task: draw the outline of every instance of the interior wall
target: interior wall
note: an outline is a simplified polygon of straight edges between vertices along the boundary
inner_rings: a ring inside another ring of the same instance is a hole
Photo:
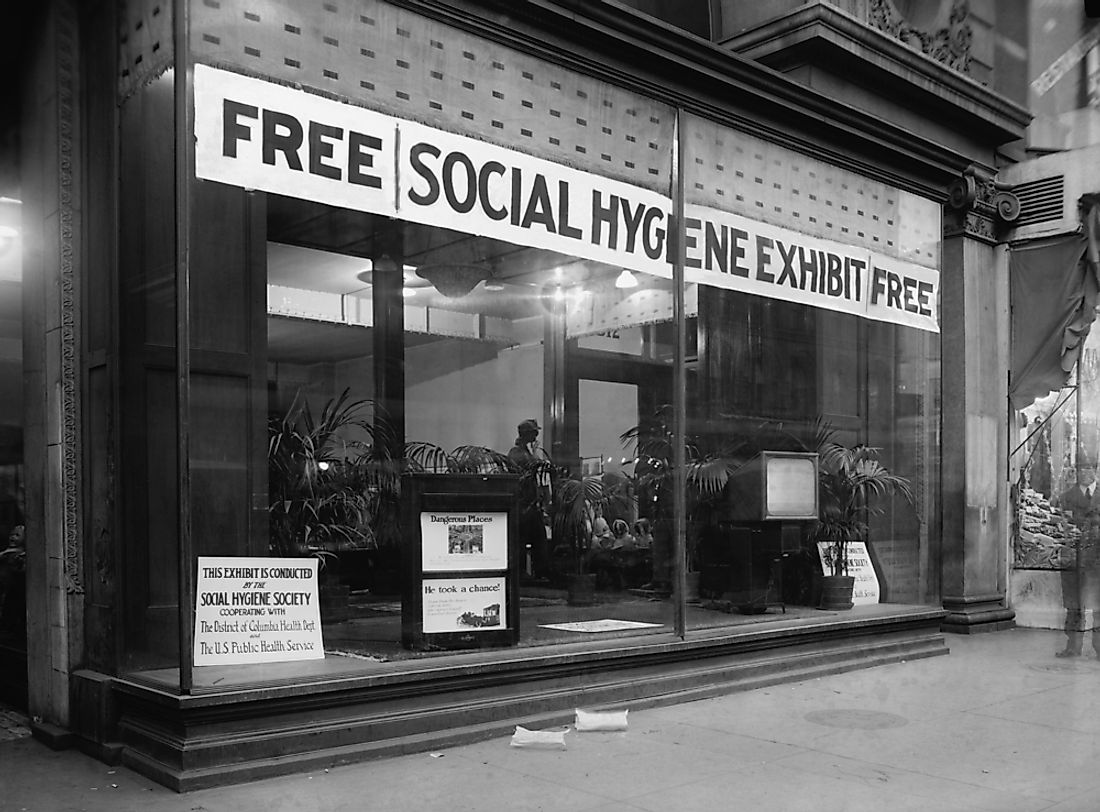
[[[448,451],[460,445],[480,445],[505,453],[515,444],[517,423],[533,417],[543,424],[543,375],[544,355],[542,345],[527,345],[503,349],[478,342],[456,339],[442,340],[406,350],[406,435],[409,441],[433,442]]]
[[[629,454],[633,457],[633,449],[625,449],[619,438],[627,430],[638,425],[638,385],[632,384],[582,379],[579,382],[579,445],[581,458],[602,457],[603,470],[616,472],[625,470],[630,473],[633,469],[632,461],[625,464],[621,461]]]

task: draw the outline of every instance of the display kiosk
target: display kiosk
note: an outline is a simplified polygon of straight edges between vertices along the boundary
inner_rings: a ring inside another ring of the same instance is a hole
[[[517,502],[518,476],[509,474],[431,474],[415,473],[402,476],[402,536],[403,540],[402,643],[406,648],[420,650],[477,648],[515,645],[519,638],[519,574],[522,559],[517,530]]]
[[[704,564],[700,581],[700,591],[724,597],[744,613],[763,613],[771,606],[785,607],[783,596],[783,564],[785,559],[801,549],[805,524],[818,518],[818,455],[814,453],[764,451],[740,467],[730,478],[725,501],[717,513],[717,520],[701,532],[700,551]]]

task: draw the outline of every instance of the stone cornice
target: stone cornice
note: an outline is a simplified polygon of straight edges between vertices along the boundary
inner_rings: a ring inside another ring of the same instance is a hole
[[[946,119],[979,131],[996,146],[1022,137],[1031,117],[1027,110],[921,51],[875,28],[829,4],[820,3],[806,5],[743,34],[725,40],[722,44],[738,53],[777,68],[804,61],[831,66],[832,71],[841,70],[852,77],[873,75],[878,86],[896,98],[905,98],[909,104],[917,102]]]

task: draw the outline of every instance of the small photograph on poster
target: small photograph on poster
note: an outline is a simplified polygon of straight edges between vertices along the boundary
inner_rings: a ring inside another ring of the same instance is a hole
[[[483,527],[479,525],[448,525],[449,555],[484,555],[484,540]]]
[[[503,570],[508,569],[507,513],[446,513],[427,511],[421,513],[422,549],[422,568],[424,572]]]
[[[507,628],[506,582],[504,577],[495,578],[427,579],[422,582],[423,629],[424,633],[495,631]]]

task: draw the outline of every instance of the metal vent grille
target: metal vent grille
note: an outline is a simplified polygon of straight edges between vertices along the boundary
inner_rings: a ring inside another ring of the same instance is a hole
[[[1064,213],[1064,195],[1065,179],[1063,175],[1059,175],[1018,184],[1012,189],[1020,201],[1020,214],[1015,224],[1018,227],[1062,220]]]

